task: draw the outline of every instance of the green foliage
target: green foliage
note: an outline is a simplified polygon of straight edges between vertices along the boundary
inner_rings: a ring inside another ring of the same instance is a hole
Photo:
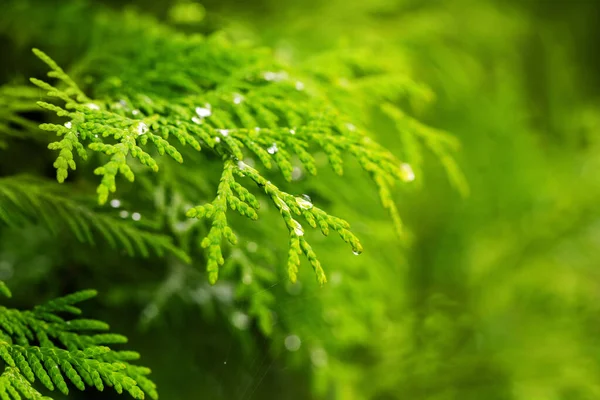
[[[23,138],[23,136],[36,136],[35,133],[37,131],[35,122],[23,116],[23,113],[37,110],[34,104],[39,97],[39,91],[28,86],[8,85],[0,86],[0,149],[8,147],[7,138]]]
[[[119,393],[126,391],[134,398],[143,399],[145,394],[154,399],[158,398],[154,383],[146,377],[151,370],[129,363],[139,358],[139,354],[131,351],[113,350],[107,346],[118,345],[127,342],[127,338],[121,335],[108,333],[95,333],[109,330],[108,325],[101,321],[77,318],[73,319],[64,319],[60,314],[81,315],[78,303],[96,296],[96,290],[85,290],[52,300],[29,311],[23,311],[1,307],[0,312],[0,355],[6,366],[0,380],[0,398],[18,400],[22,396],[28,399],[47,399],[31,385],[37,380],[50,391],[57,389],[67,396],[70,384],[82,391],[89,387],[94,387],[102,392],[107,385]],[[2,282],[3,294],[10,294]]]
[[[152,232],[141,229],[130,223],[106,214],[100,213],[81,202],[70,198],[62,191],[53,184],[26,176],[14,176],[0,179],[0,222],[12,227],[18,227],[30,223],[36,223],[44,226],[55,234],[66,228],[79,242],[95,245],[95,237],[99,236],[114,249],[125,249],[130,256],[140,255],[147,258],[151,251],[160,256],[170,253],[189,263],[189,257],[182,251],[173,245],[171,238]]]
[[[303,216],[309,225],[327,235],[331,227],[350,245],[355,253],[362,253],[362,247],[346,222],[275,186],[257,170],[242,161],[245,157],[256,157],[266,169],[277,166],[286,181],[293,181],[294,168],[303,168],[313,176],[318,171],[312,153],[317,149],[325,153],[334,171],[343,174],[342,153],[352,155],[371,176],[378,187],[381,199],[400,233],[401,223],[390,189],[397,181],[413,181],[414,174],[409,164],[403,164],[359,129],[322,95],[305,90],[302,82],[289,79],[290,74],[261,52],[231,45],[218,36],[206,38],[197,36],[185,37],[144,21],[151,33],[145,36],[149,48],[162,48],[163,52],[144,51],[127,71],[137,78],[98,77],[103,80],[95,84],[98,99],[91,100],[56,63],[40,50],[34,50],[35,54],[50,67],[49,77],[57,78],[66,88],[61,89],[35,78],[33,83],[65,103],[65,108],[40,100],[40,106],[70,120],[63,124],[42,124],[40,128],[56,133],[62,140],[52,143],[48,148],[60,151],[55,163],[58,181],[62,183],[76,166],[75,154],[85,160],[89,151],[107,155],[107,162],[93,171],[102,178],[97,190],[99,203],[103,205],[116,190],[116,179],[119,174],[133,183],[135,177],[130,158],[156,172],[160,169],[156,156],[166,154],[179,163],[185,161],[178,147],[188,145],[198,152],[203,146],[214,156],[222,159],[223,171],[214,202],[190,209],[186,216],[212,218],[212,227],[200,245],[207,250],[207,270],[211,284],[217,281],[219,265],[223,265],[222,238],[236,245],[235,235],[226,218],[227,209],[232,209],[252,219],[258,219],[259,202],[246,187],[235,181],[234,176],[247,177],[266,194],[279,211],[289,232],[288,275],[293,283],[296,279],[300,254],[304,254],[315,270],[318,282],[326,282],[325,274],[317,257],[304,235],[304,228],[292,215]],[[111,56],[94,60],[94,68],[117,68],[120,63],[118,49],[111,49]],[[454,172],[459,172],[440,145],[437,151]],[[429,139],[435,146],[439,141]]]

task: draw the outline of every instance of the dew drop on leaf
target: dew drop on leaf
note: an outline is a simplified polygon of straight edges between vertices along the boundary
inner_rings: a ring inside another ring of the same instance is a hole
[[[293,221],[294,229],[294,231],[297,236],[302,236],[304,235],[304,231],[300,223],[295,220],[291,220]]]
[[[139,135],[143,135],[148,132],[148,127],[144,122],[140,122],[137,127],[138,136]]]
[[[245,98],[241,95],[236,93],[234,96],[233,101],[236,104],[240,104],[244,99]]]
[[[201,118],[210,117],[208,116],[212,115],[212,110],[211,112],[210,108],[204,107],[196,107],[195,111],[197,115]]]
[[[278,152],[278,148],[276,143],[273,143],[272,146],[267,149],[268,153],[270,154],[274,154]]]
[[[415,177],[414,171],[410,165],[406,163],[402,163],[400,167],[400,171],[401,177],[405,182],[409,182],[414,181]]]
[[[306,199],[302,197],[296,197],[296,201],[299,207],[306,210],[309,210],[313,208],[313,205],[311,201]]]
[[[287,204],[279,197],[275,197],[274,201],[275,201],[276,204],[281,210],[286,212],[289,211],[289,208]],[[271,183],[269,182],[267,182],[267,185]]]

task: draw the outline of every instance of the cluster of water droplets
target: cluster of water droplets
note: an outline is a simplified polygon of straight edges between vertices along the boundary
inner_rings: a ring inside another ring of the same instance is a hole
[[[112,199],[110,202],[110,206],[114,208],[119,208],[121,205],[121,201],[118,199]],[[139,212],[133,212],[132,214],[131,212],[131,217],[134,221],[138,221],[141,220],[142,216]],[[129,218],[130,214],[130,212],[126,210],[122,210],[119,212],[119,216],[124,219]]]

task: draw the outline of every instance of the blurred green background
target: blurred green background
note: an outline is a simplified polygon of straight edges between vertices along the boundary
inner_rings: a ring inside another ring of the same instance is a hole
[[[299,0],[283,2],[272,0],[143,1],[5,0],[0,13],[1,83],[21,82],[44,71],[31,54],[31,47],[40,47],[69,70],[97,38],[93,16],[133,9],[188,33],[224,31],[232,39],[271,47],[277,57],[304,71],[332,68],[327,62],[329,54],[366,55],[392,73],[404,75],[429,87],[436,98],[426,104],[406,102],[406,109],[419,120],[457,136],[462,145],[457,160],[471,189],[465,198],[451,186],[436,156],[426,153],[414,187],[394,193],[410,236],[402,243],[395,237],[388,217],[378,202],[376,189],[358,167],[352,167],[342,180],[324,169],[318,177],[295,182],[320,205],[352,223],[366,250],[357,258],[338,241],[313,238],[331,282],[321,289],[305,266],[299,283],[290,286],[281,270],[286,250],[270,242],[282,232],[273,214],[260,224],[245,224],[241,250],[231,253],[232,264],[268,266],[274,274],[265,288],[240,294],[240,276],[233,272],[211,288],[206,282],[201,259],[191,268],[169,259],[133,259],[105,248],[92,248],[62,240],[32,224],[16,231],[0,228],[0,274],[16,295],[10,306],[28,307],[54,296],[93,286],[100,291],[99,300],[86,306],[87,315],[107,320],[114,330],[130,336],[130,345],[142,353],[145,364],[151,367],[162,399],[248,399],[575,400],[600,399],[600,138],[600,56],[600,1],[416,0]],[[52,158],[42,142],[16,140],[9,150],[0,151],[0,177],[23,171],[52,177]],[[378,113],[361,110],[376,138],[402,159],[405,142]],[[273,297],[273,335],[267,336],[247,317],[249,303],[270,293]],[[196,191],[210,197],[219,175],[206,172]],[[129,207],[150,207],[151,199],[129,191],[126,196]],[[160,181],[155,192],[166,191],[166,211],[177,202],[177,194]],[[89,392],[79,398],[116,398],[117,394]],[[127,19],[111,21],[116,33]],[[45,118],[33,112],[27,116],[35,121]]]

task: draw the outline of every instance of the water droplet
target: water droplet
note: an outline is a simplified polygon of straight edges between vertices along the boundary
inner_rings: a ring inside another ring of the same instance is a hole
[[[297,335],[293,334],[286,337],[284,341],[284,344],[287,350],[293,352],[298,350],[301,346],[301,341],[299,337]]]
[[[253,129],[257,132],[259,132],[261,128],[260,127],[256,127]]]
[[[132,111],[132,115],[134,115],[134,116],[139,114],[140,112],[140,111],[136,109]]]
[[[415,177],[414,171],[410,165],[406,163],[402,163],[400,167],[400,171],[401,177],[405,182],[409,182],[414,181]]]
[[[121,203],[121,201],[117,199],[112,199],[114,200],[111,200],[110,204],[113,208],[117,208],[120,207]]]
[[[192,122],[196,123],[197,124],[202,124],[202,120],[199,118],[195,116],[191,118]]]
[[[250,320],[250,319],[247,314],[243,313],[239,311],[235,311],[231,316],[231,321],[232,325],[241,330],[245,330],[249,326]]]
[[[95,138],[98,138],[100,136],[97,134],[96,133]]]
[[[210,288],[212,292],[217,299],[223,303],[227,304],[231,303],[234,299],[234,295],[235,293],[234,288],[231,284],[225,283],[221,283],[211,287]]]
[[[291,220],[293,221],[294,231],[297,236],[302,236],[304,235],[304,231],[301,224],[297,221],[295,220]]]
[[[334,286],[336,286],[340,284],[342,280],[342,274],[338,271],[333,271],[335,272],[331,273],[329,281]]]
[[[148,127],[144,122],[140,122],[137,126],[137,129],[138,135],[143,135],[148,132]]]
[[[361,251],[355,250],[354,249],[353,254],[357,256],[361,254]]]
[[[277,72],[273,72],[269,71],[264,73],[264,79],[268,81],[279,81],[284,80],[288,78],[288,74],[284,71]]]
[[[233,102],[236,104],[240,104],[244,99],[245,98],[241,95],[236,93],[235,95],[234,93]]]
[[[197,115],[201,118],[209,117],[212,113],[211,109],[207,107],[196,107],[195,111]]]
[[[295,85],[295,88],[300,91],[304,89],[305,86],[303,82],[297,81]]]
[[[346,125],[347,129],[351,131],[355,131],[356,129],[355,125],[351,124],[352,123],[347,123]]]
[[[298,167],[293,167],[291,176],[293,180],[299,180],[303,175],[302,169]]]
[[[268,153],[270,154],[274,154],[278,152],[278,148],[276,143],[273,143],[272,146],[267,149]]]
[[[244,162],[242,161],[238,161],[237,165],[240,170],[243,170],[249,166]]]
[[[280,210],[287,212],[289,211],[289,207],[288,206],[281,198],[277,197],[274,199],[276,204]],[[268,181],[266,185],[268,185],[271,183],[269,182]]]
[[[295,135],[296,133],[295,129],[290,129],[290,134]]]
[[[120,217],[124,219],[129,217],[129,212],[125,210],[122,210],[119,214]]]
[[[220,143],[221,141],[220,137],[215,137],[214,139],[216,143]]]
[[[257,251],[258,247],[257,243],[250,241],[252,242],[248,242],[246,247],[247,247],[248,252],[255,253]]]
[[[306,210],[309,210],[313,208],[313,205],[311,201],[301,197],[296,197],[296,201],[299,207]]]
[[[140,213],[136,212],[135,211],[132,215],[132,219],[135,221],[137,221],[141,220],[141,216],[142,217]]]
[[[221,135],[224,136],[228,136],[229,132],[229,130],[225,129],[222,129],[218,130]]]
[[[127,103],[124,99],[120,99],[122,100],[119,100],[119,104],[124,107],[127,107]]]
[[[95,110],[100,110],[100,108],[97,104],[93,103],[89,103],[85,105],[90,109]]]
[[[251,284],[253,280],[252,275],[248,274],[244,274],[242,280],[242,281],[245,285],[249,285]]]
[[[66,128],[71,129],[72,125],[72,122],[68,121],[70,122],[66,122],[64,125]]]
[[[150,304],[143,310],[142,314],[142,318],[147,322],[148,322],[153,319],[157,316],[159,312],[159,307],[155,304]]]
[[[326,351],[321,348],[317,348],[312,350],[310,355],[311,361],[315,367],[325,367],[328,363],[328,355]]]
[[[311,198],[310,196],[306,194],[302,194],[301,197],[305,200],[311,202],[312,202]]]

